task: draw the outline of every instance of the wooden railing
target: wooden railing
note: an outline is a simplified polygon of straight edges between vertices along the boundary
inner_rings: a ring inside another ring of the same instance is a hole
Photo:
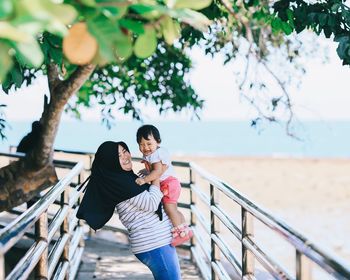
[[[261,266],[275,279],[317,280],[322,279],[312,273],[315,266],[325,274],[327,279],[350,279],[350,266],[328,252],[321,249],[303,236],[262,208],[245,197],[231,186],[207,172],[197,165],[193,163],[174,161],[173,165],[177,168],[185,169],[187,178],[182,183],[182,187],[189,191],[188,201],[179,203],[180,208],[189,211],[189,219],[194,231],[194,237],[189,244],[181,246],[190,251],[193,259],[196,263],[204,279],[256,279],[257,263]],[[255,239],[254,225],[257,221],[264,225],[271,233],[279,236],[293,248],[295,255],[293,261],[294,271],[287,270],[280,261],[275,259],[261,247],[260,243]],[[223,198],[235,204],[240,210],[240,218],[238,224],[231,216],[233,211],[225,209],[221,203]],[[238,241],[240,254],[236,255],[230,242],[233,238]],[[106,226],[105,229],[127,233],[123,227]],[[224,235],[219,234],[225,230],[230,234]],[[88,153],[91,162],[92,154]],[[74,151],[67,152],[75,155]],[[133,160],[140,161],[139,157]],[[85,153],[76,152],[80,155]]]
[[[48,190],[38,202],[22,213],[18,212],[20,215],[6,226],[0,230],[0,280],[7,279],[26,279],[33,273],[35,273],[35,279],[74,279],[79,266],[83,251],[83,232],[76,215],[80,198],[80,193],[70,186],[77,186],[80,182],[80,175],[83,170],[83,162],[74,163],[67,161],[55,161],[55,166],[72,169],[67,175],[55,185]],[[22,256],[13,269],[5,274],[5,254],[19,242],[22,240],[24,235],[34,238],[34,242],[24,255]],[[21,157],[21,154],[10,155],[1,152],[0,155],[11,157]]]

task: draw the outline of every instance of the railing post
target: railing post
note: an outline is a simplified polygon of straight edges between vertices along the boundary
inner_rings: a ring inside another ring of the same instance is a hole
[[[195,194],[192,190],[192,185],[196,184],[195,183],[195,180],[192,168],[191,169],[191,165],[189,168],[189,176],[190,190],[189,188],[190,194],[190,206],[195,206],[196,202],[196,199]],[[196,225],[196,217],[190,208],[190,225],[193,227],[197,226]],[[192,238],[190,242],[190,246],[193,247],[195,246],[195,238],[196,237]],[[191,260],[194,261],[194,257],[191,250]]]
[[[212,235],[213,235],[219,232],[219,221],[213,212],[210,207],[211,231],[210,229],[211,237],[211,263],[215,263],[220,260],[220,252],[215,243],[212,237]],[[219,192],[214,190],[216,189],[215,188],[213,184],[210,184],[210,206],[215,206],[218,204],[219,196],[218,198]],[[211,280],[218,279],[216,275],[215,271],[211,265]]]
[[[242,278],[243,280],[246,275],[254,276],[254,257],[253,253],[248,250],[243,244],[243,240],[248,237],[251,238],[254,236],[253,219],[250,213],[243,208],[241,208],[242,232]]]
[[[311,264],[309,260],[303,254],[297,250],[296,253],[296,279],[299,280],[308,280],[312,278],[311,268]]]
[[[80,186],[80,184],[84,181],[85,177],[83,175],[83,170],[80,174],[79,172],[78,179],[78,186]],[[83,237],[85,235],[83,234],[79,242],[79,247],[85,247],[85,242]],[[80,206],[81,198],[78,198],[78,203],[77,207],[79,207]],[[78,221],[78,227],[80,227],[81,226],[80,221],[79,219]],[[89,156],[89,157],[91,161],[91,156]],[[89,233],[90,235],[90,231],[89,229]],[[90,170],[90,167],[89,168]]]
[[[69,223],[68,218],[70,210],[69,211],[65,217],[60,227],[60,235],[62,236],[67,233],[68,233],[69,229]],[[63,260],[61,261],[66,261],[70,263],[69,257],[70,239],[68,239],[64,247],[61,258]],[[60,204],[62,209],[64,206],[69,204],[69,198],[67,189],[65,189],[61,195],[61,200]],[[70,279],[69,278],[69,267],[64,278],[66,280]]]
[[[35,229],[36,241],[38,242],[42,240],[42,241],[49,242],[47,241],[48,235],[48,221],[47,210],[41,214],[38,220],[35,224]],[[48,279],[48,248],[49,244],[48,243],[46,248],[43,252],[36,267],[36,275],[35,279]]]
[[[2,253],[0,253],[0,280],[4,280],[5,278],[5,263],[4,254]]]

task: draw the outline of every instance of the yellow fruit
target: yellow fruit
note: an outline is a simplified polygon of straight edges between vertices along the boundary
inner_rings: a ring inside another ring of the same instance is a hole
[[[69,30],[68,35],[64,38],[63,43],[63,51],[65,55],[71,63],[78,65],[84,65],[90,63],[96,55],[98,49],[98,45],[96,39],[88,32],[86,23],[80,22],[73,25]]]

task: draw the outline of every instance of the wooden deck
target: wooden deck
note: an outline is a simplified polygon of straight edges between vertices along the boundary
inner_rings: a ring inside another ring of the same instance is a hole
[[[89,239],[85,240],[85,248],[82,260],[76,280],[101,279],[108,279],[149,280],[153,279],[152,275],[146,266],[143,265],[130,251],[126,238],[121,234],[104,231],[103,230]],[[185,254],[185,253],[180,250],[178,251],[181,265],[182,279],[187,280],[202,279],[198,271]]]

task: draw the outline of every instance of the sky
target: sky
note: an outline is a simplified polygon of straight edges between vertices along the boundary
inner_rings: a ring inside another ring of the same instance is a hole
[[[348,107],[350,103],[350,96],[348,88],[348,81],[350,77],[350,68],[342,65],[336,53],[336,44],[324,38],[317,38],[320,45],[320,53],[316,52],[315,57],[309,58],[305,55],[305,65],[307,72],[301,79],[301,87],[290,90],[292,100],[297,118],[301,120],[350,120],[350,111]],[[200,115],[202,120],[249,120],[255,116],[255,111],[251,106],[240,99],[236,82],[235,73],[244,69],[244,65],[231,64],[223,66],[223,60],[220,56],[213,59],[208,56],[204,56],[201,50],[196,49],[191,52],[191,56],[194,62],[194,67],[189,76],[192,85],[201,98],[205,100],[205,106]],[[10,121],[30,121],[39,119],[42,111],[43,101],[43,94],[48,91],[45,78],[40,78],[30,86],[8,95],[0,93],[0,102],[9,106],[5,109],[6,119]],[[145,120],[159,121],[174,120],[190,120],[192,115],[187,112],[175,115],[170,113],[164,116],[159,116],[156,110],[148,106],[143,109]],[[100,120],[99,110],[88,110],[83,113],[83,120],[96,121]],[[323,63],[321,47],[328,49],[329,57],[328,63]],[[117,119],[122,120],[131,118],[117,114]],[[63,120],[69,120],[70,116],[64,115]]]

